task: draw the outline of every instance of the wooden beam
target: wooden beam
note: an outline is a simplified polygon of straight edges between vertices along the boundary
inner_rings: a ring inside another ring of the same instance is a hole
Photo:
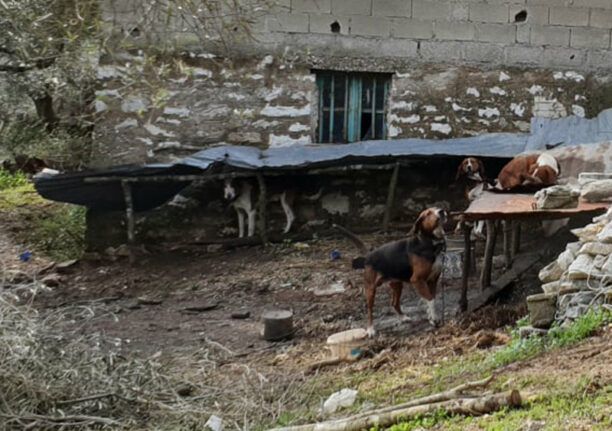
[[[472,225],[468,223],[463,222],[462,227],[464,238],[463,269],[462,267],[462,288],[459,303],[459,308],[460,312],[465,312],[468,306],[467,293],[469,285],[469,281],[471,266],[471,250],[472,246],[471,241],[471,237]]]
[[[393,209],[396,191],[399,173],[400,165],[399,163],[396,163],[389,182],[388,193],[383,222],[383,230],[388,231]]]
[[[122,180],[121,184],[124,196],[125,204],[125,209],[127,232],[127,237],[129,253],[129,258],[130,262],[134,262],[133,248],[135,241],[135,224],[134,211],[132,191],[131,184]]]
[[[258,210],[259,218],[257,224],[261,240],[264,245],[268,242],[267,231],[267,195],[265,179],[262,173],[258,171],[257,178],[259,186],[259,193]]]
[[[512,238],[511,239],[512,225],[513,221],[507,220],[502,220],[503,232],[503,242],[504,262],[506,271],[512,267],[512,252],[511,248],[512,246],[511,242]]]
[[[490,286],[491,282],[492,263],[494,252],[496,240],[497,232],[497,221],[487,220],[486,223],[486,231],[487,229],[486,239],[484,259],[483,266],[480,279],[480,283],[481,291]]]

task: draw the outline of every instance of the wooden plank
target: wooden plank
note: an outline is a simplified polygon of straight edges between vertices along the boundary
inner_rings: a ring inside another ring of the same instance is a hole
[[[268,242],[267,231],[267,193],[265,179],[262,173],[258,173],[257,178],[259,186],[259,195],[258,210],[259,218],[257,224],[261,240],[264,245]]]
[[[399,174],[400,164],[396,163],[395,167],[391,176],[389,185],[388,189],[388,193],[384,216],[383,221],[383,228],[386,232],[389,228],[389,225],[392,214],[398,178]]]
[[[491,286],[484,289],[480,295],[472,300],[468,308],[468,312],[473,312],[485,305],[503,291],[514,283],[522,275],[540,260],[542,256],[542,254],[538,252],[532,253],[525,253],[517,256],[514,262],[513,268],[501,275]]]
[[[486,227],[487,232],[486,237],[485,251],[483,265],[480,278],[480,287],[482,291],[491,284],[492,263],[495,248],[497,232],[497,221],[487,220]]]
[[[507,220],[502,220],[503,234],[503,244],[504,260],[505,268],[508,269],[512,267],[512,254],[511,235],[512,229],[511,225],[515,222]]]
[[[463,223],[464,247],[463,259],[462,278],[462,287],[461,294],[459,302],[459,308],[460,312],[466,312],[468,304],[467,297],[467,293],[469,282],[470,273],[471,265],[471,247],[472,249],[471,239],[472,225],[467,223]]]

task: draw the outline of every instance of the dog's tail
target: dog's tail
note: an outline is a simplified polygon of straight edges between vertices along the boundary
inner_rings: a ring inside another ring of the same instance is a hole
[[[360,253],[364,255],[369,252],[368,248],[363,241],[352,232],[345,228],[337,224],[333,224],[333,227],[340,231],[343,235],[347,237],[358,249]],[[361,256],[352,260],[352,269],[361,269],[365,268],[365,256]]]

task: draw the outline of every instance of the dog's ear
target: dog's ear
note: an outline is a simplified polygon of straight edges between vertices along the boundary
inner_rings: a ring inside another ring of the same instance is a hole
[[[423,227],[423,223],[430,213],[430,210],[425,210],[420,213],[420,214],[415,222],[411,231],[412,233],[416,233],[422,231]]]
[[[455,179],[455,181],[457,181],[461,178],[464,173],[463,169],[464,163],[464,161],[462,161],[458,167]]]

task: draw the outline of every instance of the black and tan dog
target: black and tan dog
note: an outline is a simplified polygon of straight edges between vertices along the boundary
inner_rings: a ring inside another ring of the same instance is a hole
[[[435,300],[437,283],[443,268],[443,253],[446,247],[444,225],[447,220],[447,212],[438,208],[430,208],[425,210],[420,214],[407,238],[389,243],[369,252],[363,242],[353,234],[342,227],[336,226],[357,245],[360,250],[366,256],[352,260],[354,269],[364,269],[365,292],[368,317],[368,323],[367,332],[370,337],[375,335],[373,320],[373,310],[376,288],[388,281],[392,294],[392,305],[401,320],[408,320],[401,310],[401,296],[404,283],[409,283],[414,287],[418,294],[428,302],[428,312],[430,321],[436,326],[438,320],[435,311]]]

